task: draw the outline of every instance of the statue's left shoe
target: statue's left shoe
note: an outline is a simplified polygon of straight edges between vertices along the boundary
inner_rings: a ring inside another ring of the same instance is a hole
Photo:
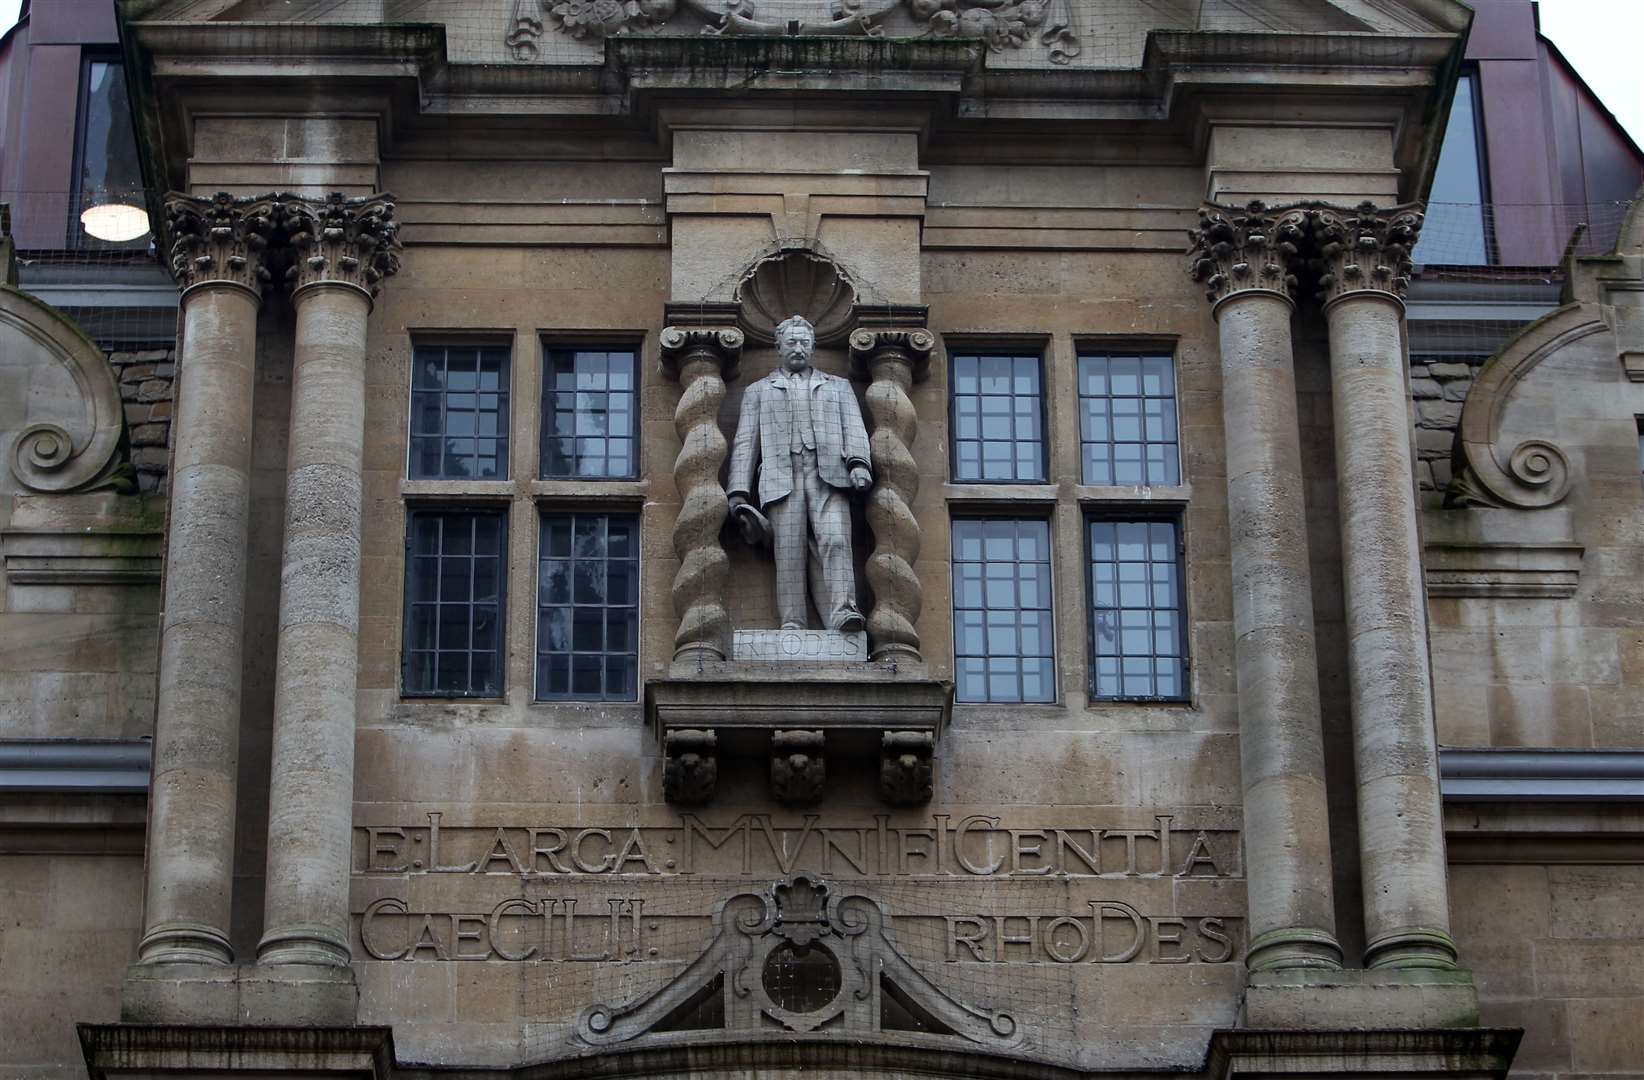
[[[841,617],[835,629],[842,633],[854,633],[863,631],[865,627],[865,619],[859,612],[851,611]]]

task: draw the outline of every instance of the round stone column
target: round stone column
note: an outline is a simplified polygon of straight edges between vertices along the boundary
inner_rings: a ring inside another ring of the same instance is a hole
[[[1290,321],[1294,306],[1288,294],[1289,275],[1276,250],[1286,232],[1297,228],[1262,213],[1258,205],[1246,213],[1205,210],[1192,258],[1192,274],[1208,286],[1219,330],[1225,433],[1250,939],[1246,961],[1249,971],[1291,968],[1339,968],[1343,958],[1335,933],[1324,760]]]
[[[144,933],[139,945],[140,962],[232,963],[229,935],[234,851],[256,327],[264,280],[263,253],[271,226],[269,202],[221,194],[208,198],[174,194],[165,201],[173,270],[182,288],[179,372],[170,486],[170,505],[149,828]]]
[[[875,484],[867,499],[866,516],[874,537],[874,548],[864,569],[874,594],[874,604],[866,619],[872,659],[922,660],[916,624],[922,608],[922,587],[914,568],[921,544],[921,527],[911,507],[919,490],[918,466],[911,453],[918,427],[917,413],[909,395],[913,384],[927,377],[935,336],[923,328],[881,329],[863,327],[850,334],[851,355],[859,371],[868,376],[867,409],[872,425],[870,443]]]
[[[349,964],[349,892],[357,670],[367,318],[381,280],[398,268],[392,203],[387,195],[354,200],[335,195],[323,200],[291,200],[281,208],[298,257],[292,270],[296,324],[275,692],[264,931],[258,947],[258,963]]]
[[[719,535],[728,514],[727,496],[719,480],[728,445],[716,419],[730,379],[734,379],[744,342],[742,331],[730,326],[666,326],[659,339],[664,370],[682,385],[673,420],[682,445],[674,466],[674,479],[681,503],[671,536],[679,564],[670,593],[679,622],[675,637],[675,662],[721,661],[731,656],[731,627],[724,597],[730,566]]]
[[[1326,261],[1323,285],[1330,344],[1336,454],[1366,936],[1365,967],[1455,967],[1457,952],[1449,931],[1447,885],[1424,590],[1403,341],[1403,294],[1420,215],[1410,210],[1378,212],[1368,206],[1355,212],[1323,210],[1316,216],[1316,239]]]

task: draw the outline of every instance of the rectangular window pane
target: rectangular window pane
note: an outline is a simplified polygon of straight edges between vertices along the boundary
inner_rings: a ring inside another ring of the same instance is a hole
[[[1081,355],[1078,359],[1082,482],[1089,485],[1130,486],[1180,485],[1181,481],[1178,418],[1173,362],[1169,356],[1131,356]]]
[[[542,514],[539,553],[536,697],[540,699],[635,700],[637,691],[638,613],[638,520],[636,516],[577,512]]]
[[[1139,521],[1091,520],[1087,531],[1090,561],[1090,588],[1091,696],[1099,699],[1131,698],[1177,700],[1186,699],[1186,635],[1178,522],[1158,519]]]
[[[952,453],[954,480],[964,482],[1041,482],[1045,480],[1041,359],[1037,356],[969,355],[952,358],[951,403]]]
[[[508,479],[509,385],[509,354],[506,347],[454,347],[421,345],[414,347],[408,473],[410,479]]]
[[[1051,702],[1056,698],[1051,606],[1049,528],[1046,520],[958,520],[953,523],[952,546],[957,700],[980,702]]]
[[[502,693],[503,541],[504,523],[501,511],[447,510],[412,510],[409,515],[403,670],[404,693],[410,695],[495,697]]]
[[[637,355],[633,350],[595,346],[577,349],[545,348],[541,474],[545,478],[596,479],[627,479],[637,476]]]

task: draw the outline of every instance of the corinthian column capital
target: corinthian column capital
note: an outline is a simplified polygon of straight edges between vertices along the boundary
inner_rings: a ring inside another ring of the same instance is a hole
[[[1199,210],[1199,226],[1188,231],[1191,243],[1188,255],[1190,276],[1205,286],[1207,298],[1215,305],[1235,294],[1251,291],[1267,292],[1291,299],[1297,289],[1302,247],[1307,237],[1305,212],[1294,208],[1271,208],[1257,199],[1241,209],[1208,203]]]
[[[334,191],[322,197],[280,196],[276,207],[294,252],[287,279],[295,293],[313,285],[332,284],[351,286],[375,298],[386,278],[398,272],[400,245],[393,195],[384,193],[353,198]]]
[[[184,293],[196,286],[211,283],[226,283],[243,287],[259,297],[270,276],[265,266],[265,253],[276,222],[271,198],[264,196],[248,197],[219,192],[211,196],[195,196],[173,191],[165,197],[166,233],[170,240],[171,269]]]
[[[1424,217],[1416,204],[1407,204],[1383,210],[1368,202],[1352,209],[1322,205],[1307,209],[1313,248],[1319,265],[1317,298],[1325,304],[1357,292],[1380,293],[1401,303],[1409,286],[1413,265],[1411,257]]]

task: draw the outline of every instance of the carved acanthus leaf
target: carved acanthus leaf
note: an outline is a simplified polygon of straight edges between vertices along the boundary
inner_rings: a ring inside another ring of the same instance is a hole
[[[1190,230],[1189,269],[1191,277],[1205,286],[1207,298],[1215,303],[1236,292],[1258,290],[1293,296],[1298,288],[1298,271],[1301,267],[1301,250],[1306,238],[1306,216],[1292,209],[1270,209],[1261,200],[1254,200],[1241,210],[1212,205],[1200,209],[1198,228]]]
[[[296,254],[285,275],[294,290],[321,283],[352,284],[375,298],[386,278],[398,272],[400,247],[393,195],[384,193],[363,197],[351,197],[335,192],[316,198],[281,196],[274,208]]]
[[[270,277],[263,260],[274,225],[273,196],[243,197],[220,192],[206,198],[173,192],[165,198],[166,231],[170,241],[171,266],[179,286],[184,289],[209,281],[223,281],[240,285],[259,294]]]
[[[1325,206],[1307,210],[1312,251],[1317,262],[1316,297],[1322,304],[1359,290],[1381,292],[1402,299],[1408,288],[1413,270],[1411,255],[1423,222],[1423,214],[1410,205],[1381,210],[1367,201],[1351,211]]]

